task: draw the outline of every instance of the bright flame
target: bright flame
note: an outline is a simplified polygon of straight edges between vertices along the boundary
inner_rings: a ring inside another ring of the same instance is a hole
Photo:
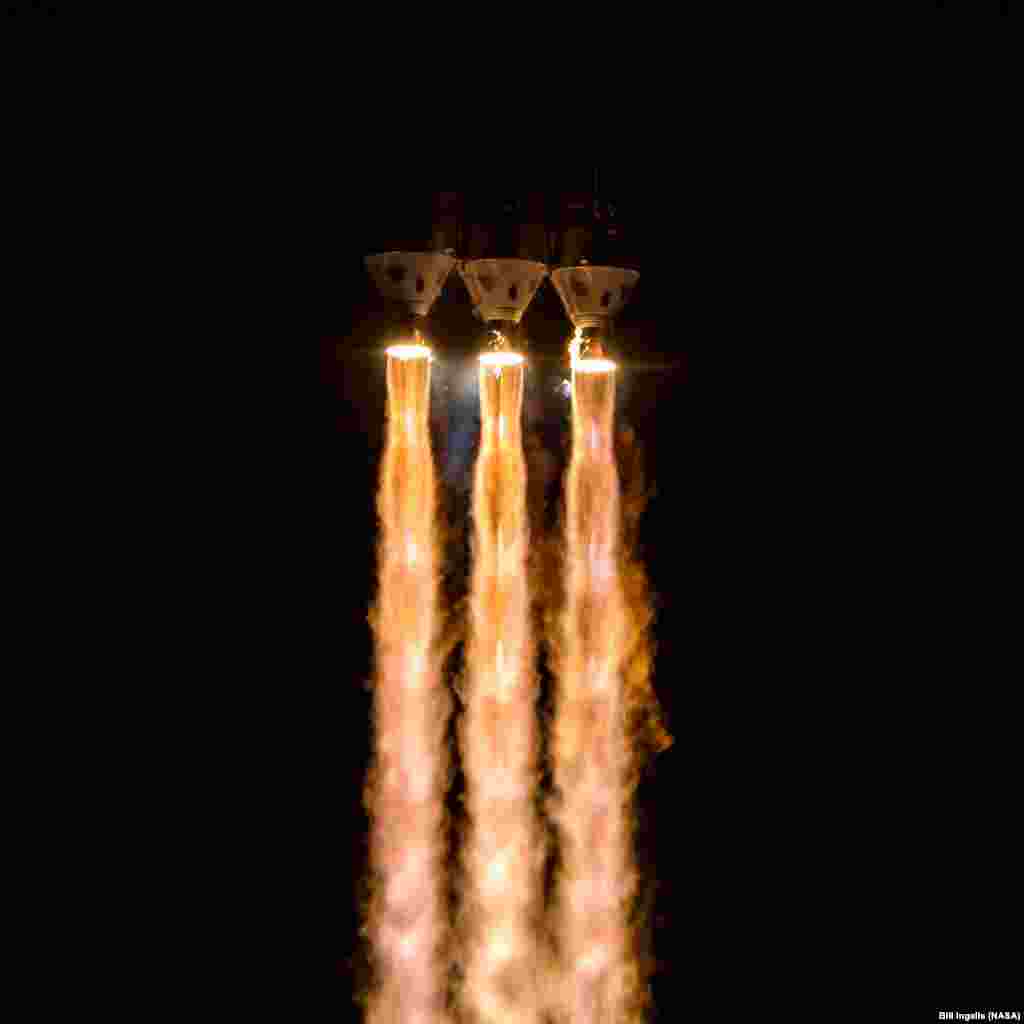
[[[502,351],[503,352],[492,352],[484,353],[479,356],[479,361],[482,365],[495,366],[516,366],[524,363],[524,357],[522,354]]]
[[[573,337],[569,340],[569,351],[571,368],[574,372],[587,373],[606,373],[617,369],[616,364],[609,359],[580,356],[584,340],[581,327],[576,327]]]
[[[569,345],[570,363],[574,369],[580,358],[580,351],[583,341],[582,329],[577,327],[573,336],[570,340]]]
[[[583,358],[576,361],[573,366],[574,371],[578,373],[608,373],[616,370],[617,366],[613,361],[601,358]]]
[[[579,331],[569,349],[573,357],[573,447],[566,479],[565,576],[566,603],[559,622],[555,663],[556,715],[552,740],[554,784],[560,799],[550,805],[561,839],[562,863],[555,916],[561,959],[552,1008],[556,1020],[578,1024],[623,1024],[636,1019],[638,970],[630,937],[628,907],[635,871],[631,853],[626,708],[620,667],[629,643],[628,611],[618,569],[620,490],[611,437],[615,398],[613,366],[608,360],[578,359]]]
[[[541,1024],[542,1000],[537,987],[539,939],[534,926],[542,901],[542,834],[533,805],[538,776],[539,731],[535,713],[536,683],[527,564],[526,474],[521,428],[525,367],[522,355],[492,351],[480,357],[481,445],[475,469],[473,500],[474,553],[467,648],[468,683],[465,715],[460,728],[469,822],[462,855],[465,868],[462,1007],[469,1021],[508,1024]]]
[[[432,353],[430,348],[424,345],[408,344],[397,344],[389,347],[386,351],[387,355],[396,359],[405,360],[427,358],[431,358]]]
[[[367,1024],[419,1021],[423,1024],[444,1024],[448,968],[439,958],[445,943],[447,917],[442,873],[445,856],[443,829],[447,769],[444,739],[448,706],[436,651],[440,617],[437,589],[439,567],[435,504],[435,475],[429,439],[430,350],[423,346],[395,346],[387,351],[388,427],[377,502],[380,525],[378,559],[379,589],[372,617],[375,646],[374,711],[374,761],[365,799],[371,817],[370,858],[376,885],[369,902],[367,928],[376,976],[367,1007]]]

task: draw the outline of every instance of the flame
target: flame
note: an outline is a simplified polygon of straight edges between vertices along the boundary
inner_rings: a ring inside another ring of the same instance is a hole
[[[556,686],[556,715],[552,740],[554,784],[559,798],[550,805],[560,839],[562,862],[553,921],[561,956],[553,988],[551,1011],[559,1024],[619,1024],[637,1019],[643,1003],[629,912],[636,872],[632,857],[630,798],[631,774],[626,693],[620,668],[629,646],[631,620],[618,568],[620,549],[620,491],[611,436],[615,398],[613,368],[579,358],[580,331],[569,346],[573,362],[573,449],[565,485],[566,498],[564,606],[554,628],[556,640],[552,655]]]
[[[501,377],[503,367],[511,367],[520,366],[524,361],[524,355],[508,351],[494,351],[479,355],[479,361],[481,368],[486,367],[497,378]]]
[[[505,351],[497,351],[479,355],[479,361],[482,365],[491,366],[518,366],[524,362],[524,357],[522,354]]]
[[[576,361],[573,367],[575,373],[591,373],[596,374],[613,372],[617,369],[617,365],[613,361],[602,358],[581,358]]]
[[[559,550],[565,570],[544,583],[531,559],[521,427],[525,363],[522,355],[500,350],[480,356],[481,440],[473,494],[474,562],[471,584],[465,715],[459,725],[469,823],[461,855],[465,878],[457,950],[462,981],[455,1003],[472,1024],[634,1024],[647,997],[630,910],[638,878],[631,847],[631,795],[638,771],[632,746],[645,730],[649,749],[663,749],[673,741],[660,726],[650,683],[649,606],[645,573],[629,553],[642,499],[632,485],[620,488],[612,430],[615,396],[614,362],[580,356],[584,341],[578,328],[572,342],[573,450],[565,485],[565,537],[539,537],[534,544],[543,551]],[[430,349],[404,344],[388,350],[388,435],[380,477],[379,593],[372,615],[376,662],[374,701],[375,758],[367,788],[374,886],[367,925],[377,975],[365,1018],[371,1024],[448,1024],[444,863],[445,722],[450,708],[440,670],[443,658],[438,590],[440,525],[434,520],[435,478],[429,440]],[[541,591],[556,689],[551,745],[556,796],[548,805],[563,848],[551,923],[557,935],[557,958],[550,958],[537,921],[542,915],[544,840],[533,804],[540,776],[530,586],[561,586],[559,593]]]
[[[539,945],[534,923],[541,909],[543,844],[533,798],[539,779],[539,731],[535,713],[536,680],[527,569],[526,470],[521,437],[521,417],[525,369],[522,355],[496,351],[480,357],[481,445],[475,469],[473,500],[474,551],[467,650],[468,688],[460,734],[469,821],[462,854],[466,882],[463,893],[462,984],[459,1000],[468,1020],[509,1024],[541,1024],[542,1000],[537,984]]]
[[[419,344],[398,344],[390,346],[385,353],[392,359],[406,360],[419,359],[425,358],[432,359],[432,350],[427,346]]]
[[[581,373],[607,373],[618,369],[613,361],[598,356],[602,352],[600,344],[592,343],[593,350],[598,354],[594,356],[584,355],[584,348],[591,348],[591,343],[583,337],[582,328],[576,327],[575,332],[569,343],[570,364],[573,371]]]
[[[582,329],[577,327],[574,334],[569,343],[569,351],[571,368],[575,369],[580,359],[580,352],[583,341]]]
[[[416,1020],[428,1024],[446,1023],[447,972],[439,960],[447,929],[443,883],[444,845],[444,793],[447,771],[444,734],[449,705],[440,671],[437,579],[439,571],[437,525],[435,521],[435,475],[429,443],[428,413],[430,369],[429,350],[423,346],[395,346],[388,350],[387,380],[389,421],[378,495],[380,525],[378,597],[371,616],[375,645],[374,712],[374,761],[366,789],[366,805],[371,818],[370,852],[372,877],[366,932],[375,971],[374,985],[367,998],[368,1024]]]

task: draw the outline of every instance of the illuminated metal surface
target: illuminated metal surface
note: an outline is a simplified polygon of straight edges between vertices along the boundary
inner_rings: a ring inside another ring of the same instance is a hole
[[[631,269],[603,266],[580,265],[553,271],[551,277],[569,318],[576,327],[599,327],[610,328],[610,323],[628,301],[639,277],[639,272]]]
[[[366,266],[377,288],[384,297],[403,303],[415,316],[425,317],[440,293],[449,274],[456,262],[455,258],[444,253],[433,253],[387,252],[366,257]]]
[[[482,320],[503,320],[518,324],[548,272],[546,264],[520,259],[482,259],[460,263],[459,271],[475,307]]]

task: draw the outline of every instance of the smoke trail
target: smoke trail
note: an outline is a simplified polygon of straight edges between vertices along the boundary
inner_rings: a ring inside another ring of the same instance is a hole
[[[654,615],[647,571],[638,553],[640,519],[650,496],[645,484],[643,460],[639,443],[632,427],[625,426],[617,431],[615,438],[616,460],[620,474],[621,512],[620,580],[626,607],[629,627],[622,668],[623,683],[629,722],[628,733],[632,740],[632,766],[634,785],[639,779],[639,773],[647,758],[667,750],[675,742],[666,727],[652,683],[654,643],[651,631]]]
[[[573,360],[573,449],[565,483],[564,602],[551,652],[556,689],[552,745],[554,793],[550,808],[559,833],[561,861],[554,918],[560,962],[551,1010],[561,1024],[622,1024],[639,1016],[645,998],[629,915],[636,884],[630,799],[634,777],[626,700],[621,672],[634,626],[620,576],[620,496],[612,433],[615,393],[614,367],[604,360]]]
[[[443,887],[445,847],[443,794],[447,784],[444,732],[450,704],[441,679],[440,617],[437,602],[439,570],[435,482],[428,423],[430,367],[429,350],[415,345],[390,348],[387,361],[388,425],[378,498],[381,535],[378,554],[379,590],[371,620],[375,636],[375,759],[367,782],[366,801],[371,818],[370,858],[373,877],[366,929],[376,980],[368,999],[366,1020],[372,1024],[437,1024],[448,1020],[445,1009],[447,974],[444,962],[447,918]]]
[[[540,1019],[537,922],[541,912],[544,843],[533,804],[539,773],[535,704],[537,687],[527,567],[528,536],[525,465],[520,431],[525,365],[509,352],[480,358],[481,444],[475,470],[473,502],[474,539],[467,660],[467,708],[459,727],[469,820],[463,853],[462,960],[463,979],[459,1002],[471,1024],[536,1024]]]

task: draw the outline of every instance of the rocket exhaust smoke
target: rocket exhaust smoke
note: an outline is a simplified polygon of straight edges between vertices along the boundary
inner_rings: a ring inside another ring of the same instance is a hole
[[[462,983],[458,1002],[468,1024],[539,1024],[541,1000],[538,984],[539,940],[536,927],[542,914],[544,845],[533,802],[539,779],[539,734],[535,706],[537,690],[527,568],[527,483],[521,429],[525,368],[521,355],[495,351],[480,358],[481,445],[475,468],[473,500],[473,552],[467,656],[466,709],[458,730],[465,777],[468,820],[462,855],[461,957]]]
[[[552,739],[554,795],[550,805],[560,844],[561,860],[552,925],[558,947],[558,970],[551,1010],[559,1024],[617,1024],[638,1019],[643,999],[628,916],[637,880],[632,848],[631,779],[627,702],[620,668],[631,642],[632,620],[620,577],[620,492],[613,442],[615,366],[606,360],[574,358],[572,378],[572,454],[565,481],[564,601],[551,654],[555,681],[555,717]]]
[[[661,726],[651,682],[653,615],[646,572],[634,552],[644,495],[640,451],[630,430],[614,435],[616,367],[603,357],[602,340],[639,276],[633,269],[584,265],[561,268],[550,276],[577,331],[572,343],[572,454],[564,480],[563,532],[550,532],[543,514],[543,471],[533,474],[534,535],[530,536],[522,420],[526,366],[501,333],[500,324],[517,323],[548,268],[525,260],[482,260],[458,263],[481,320],[499,324],[492,350],[478,360],[481,440],[472,481],[472,556],[461,695],[465,706],[456,731],[464,779],[466,820],[454,863],[448,863],[446,794],[453,771],[446,734],[452,705],[443,665],[463,633],[462,597],[442,603],[443,537],[429,421],[431,354],[418,330],[456,261],[450,254],[389,252],[367,257],[367,266],[381,294],[407,308],[414,344],[392,346],[387,357],[387,433],[378,486],[378,589],[370,615],[374,641],[373,756],[363,796],[371,827],[362,926],[373,974],[363,1000],[367,1024],[637,1024],[650,1000],[645,978],[653,957],[640,950],[632,800],[645,750],[655,753],[673,742]],[[534,624],[545,634],[554,711],[543,734],[536,710],[541,678]],[[547,741],[552,790],[546,799],[540,757]],[[452,483],[458,485],[463,463],[455,459]],[[451,897],[457,902],[454,932],[449,921]]]
[[[387,439],[380,472],[378,503],[380,537],[378,554],[379,590],[371,618],[375,644],[374,713],[375,758],[367,781],[366,803],[371,819],[370,854],[372,882],[366,925],[376,980],[368,998],[366,1020],[372,1024],[438,1024],[446,1021],[447,965],[444,960],[448,921],[443,883],[445,869],[444,794],[449,776],[444,733],[450,705],[441,674],[435,475],[429,437],[430,352],[423,346],[397,346],[387,351]]]

